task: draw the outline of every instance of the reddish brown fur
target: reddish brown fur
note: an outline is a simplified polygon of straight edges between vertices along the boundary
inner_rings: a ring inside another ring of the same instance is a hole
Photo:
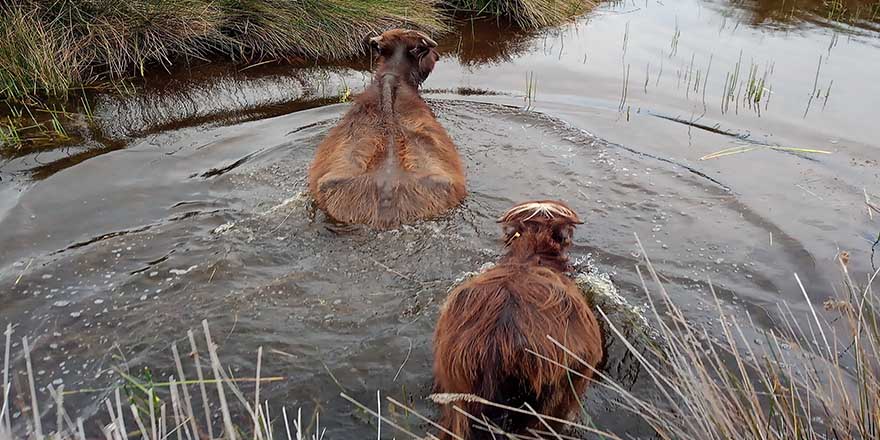
[[[434,42],[421,33],[407,30],[391,30],[370,41],[379,52],[379,67],[370,86],[354,100],[353,106],[319,146],[309,172],[309,188],[317,203],[328,215],[341,222],[365,224],[377,228],[389,228],[417,220],[436,216],[458,205],[466,195],[464,171],[457,151],[452,141],[418,93],[418,87],[430,74],[438,57]]]
[[[434,336],[434,370],[436,391],[442,393],[470,393],[494,402],[521,408],[525,401],[539,413],[560,418],[570,418],[577,412],[579,400],[589,380],[573,375],[525,350],[539,353],[588,377],[592,377],[592,371],[556,346],[547,336],[551,336],[593,367],[603,358],[602,337],[598,323],[582,292],[566,274],[569,267],[566,251],[570,245],[575,223],[581,223],[576,214],[561,202],[538,202],[561,210],[547,214],[533,210],[517,212],[515,207],[499,220],[503,226],[508,250],[497,266],[457,287],[445,301]],[[486,432],[472,428],[472,422],[451,407],[456,405],[479,419],[484,417],[511,433],[525,433],[530,428],[547,429],[535,418],[473,403],[457,402],[443,407],[442,425],[465,440],[494,438]],[[441,440],[453,439],[448,434],[442,433]],[[559,215],[560,211],[571,215]]]

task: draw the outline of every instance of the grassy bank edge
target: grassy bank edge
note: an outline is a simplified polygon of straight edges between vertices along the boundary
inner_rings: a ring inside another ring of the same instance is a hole
[[[368,37],[394,27],[417,28],[436,35],[446,31],[452,13],[508,16],[524,27],[536,28],[561,23],[584,11],[588,2],[582,0],[308,0],[293,2],[274,0],[246,1],[234,0],[135,0],[124,2],[112,0],[83,1],[13,0],[0,5],[0,99],[19,101],[48,97],[64,98],[72,90],[143,74],[148,68],[166,68],[189,59],[225,58],[235,62],[256,63],[268,60],[317,59],[331,60],[364,55]]]
[[[305,0],[293,2],[284,0],[69,0],[62,2],[47,0],[10,0],[0,3],[0,148],[43,147],[76,143],[79,138],[68,130],[91,125],[93,116],[86,92],[95,91],[126,95],[132,93],[131,81],[152,71],[167,70],[196,61],[228,61],[249,67],[271,62],[311,62],[345,60],[366,54],[368,37],[394,27],[417,28],[438,36],[448,31],[455,17],[506,17],[525,29],[535,29],[562,23],[585,12],[593,5],[589,0]]]

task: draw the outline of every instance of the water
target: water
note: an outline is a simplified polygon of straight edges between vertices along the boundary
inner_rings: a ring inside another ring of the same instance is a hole
[[[512,204],[532,197],[566,199],[586,222],[576,233],[573,255],[609,275],[631,305],[646,302],[634,267],[642,260],[634,237],[637,233],[674,298],[694,322],[714,324],[716,315],[706,289],[711,278],[727,311],[756,322],[756,332],[775,329],[783,301],[798,315],[809,308],[792,274],[799,273],[816,307],[832,295],[839,278],[834,256],[848,250],[851,270],[860,276],[872,270],[872,249],[880,229],[865,207],[865,197],[880,200],[876,113],[872,97],[880,96],[875,77],[880,68],[875,20],[846,25],[812,2],[801,2],[794,13],[774,2],[718,2],[685,0],[671,3],[607,3],[574,24],[538,34],[499,28],[493,23],[466,24],[440,43],[443,55],[424,93],[459,147],[466,167],[470,194],[464,205],[443,218],[381,233],[333,224],[312,207],[305,192],[305,173],[317,143],[347,108],[339,99],[369,81],[369,63],[297,68],[269,65],[242,71],[232,66],[210,65],[148,78],[140,95],[127,98],[98,96],[94,107],[102,126],[74,146],[6,155],[0,169],[0,324],[15,323],[15,335],[34,338],[34,370],[41,388],[60,379],[68,390],[103,387],[117,380],[110,367],[126,367],[139,375],[148,366],[156,379],[175,374],[169,345],[187,346],[186,333],[208,318],[223,361],[239,377],[253,377],[257,347],[264,347],[263,376],[283,376],[260,391],[273,405],[319,412],[330,439],[375,435],[375,425],[338,396],[342,390],[363,402],[373,402],[377,389],[432,414],[430,340],[439,305],[456,280],[499,257],[497,216]],[[611,404],[613,398],[592,390],[587,399],[595,423],[620,435],[645,433]],[[65,401],[86,415],[99,412],[106,392],[69,395]],[[614,353],[608,367],[636,393],[643,388],[630,364]],[[759,103],[744,101],[750,85],[766,75]],[[705,160],[699,158],[735,146],[754,147],[752,151]],[[767,146],[828,150],[831,154],[770,150]]]

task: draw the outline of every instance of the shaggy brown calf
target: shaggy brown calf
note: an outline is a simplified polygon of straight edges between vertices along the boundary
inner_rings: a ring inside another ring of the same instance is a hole
[[[354,100],[353,106],[318,148],[309,172],[309,189],[319,206],[331,217],[341,222],[365,224],[377,228],[389,228],[417,220],[436,216],[458,205],[466,195],[463,167],[453,142],[418,93],[418,88],[431,72],[439,56],[435,50],[436,43],[422,32],[396,29],[371,39],[371,43],[379,54],[379,67],[370,86]]]
[[[497,266],[465,282],[453,291],[444,304],[434,336],[434,370],[436,391],[440,393],[469,393],[497,403],[524,409],[527,402],[538,413],[564,419],[573,417],[578,409],[578,401],[589,381],[526,351],[530,350],[591,378],[593,372],[550,341],[550,335],[594,368],[603,358],[603,343],[599,325],[584,295],[566,273],[570,268],[566,251],[570,245],[575,225],[582,223],[575,212],[559,201],[540,201],[520,204],[510,209],[501,219],[507,251]],[[471,402],[458,402],[444,406],[441,425],[465,440],[494,438],[488,432],[472,427],[472,421],[451,407],[455,404],[481,421],[484,415],[488,421],[513,434],[527,433],[528,428],[546,429],[537,418]],[[444,433],[440,437],[445,440],[455,438]]]

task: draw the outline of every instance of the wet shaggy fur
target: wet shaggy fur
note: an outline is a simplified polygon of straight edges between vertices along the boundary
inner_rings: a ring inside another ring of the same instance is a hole
[[[578,400],[588,385],[588,380],[568,373],[561,368],[526,351],[534,351],[591,378],[592,371],[556,346],[547,336],[551,336],[593,367],[603,359],[603,341],[598,323],[583,294],[566,273],[570,268],[565,250],[570,246],[575,223],[581,223],[577,215],[561,202],[540,201],[517,205],[501,218],[507,252],[497,266],[455,288],[444,303],[434,336],[434,364],[435,388],[438,393],[470,393],[494,402],[525,409],[526,402],[538,413],[564,419],[573,417],[578,411]],[[471,402],[447,404],[442,410],[441,425],[465,440],[494,438],[488,432],[471,427],[472,421],[451,407],[456,405],[480,420],[485,419],[512,434],[527,434],[530,428],[547,430],[537,418]],[[454,437],[441,433],[441,440],[450,440]]]
[[[435,50],[436,43],[423,33],[407,30],[392,30],[372,39],[371,43],[379,54],[379,67],[370,86],[354,100],[352,108],[319,146],[309,172],[309,188],[318,205],[331,217],[340,222],[364,224],[381,229],[391,228],[417,220],[434,217],[458,205],[466,195],[464,171],[457,151],[451,139],[418,93],[418,88],[431,72],[439,56]]]

